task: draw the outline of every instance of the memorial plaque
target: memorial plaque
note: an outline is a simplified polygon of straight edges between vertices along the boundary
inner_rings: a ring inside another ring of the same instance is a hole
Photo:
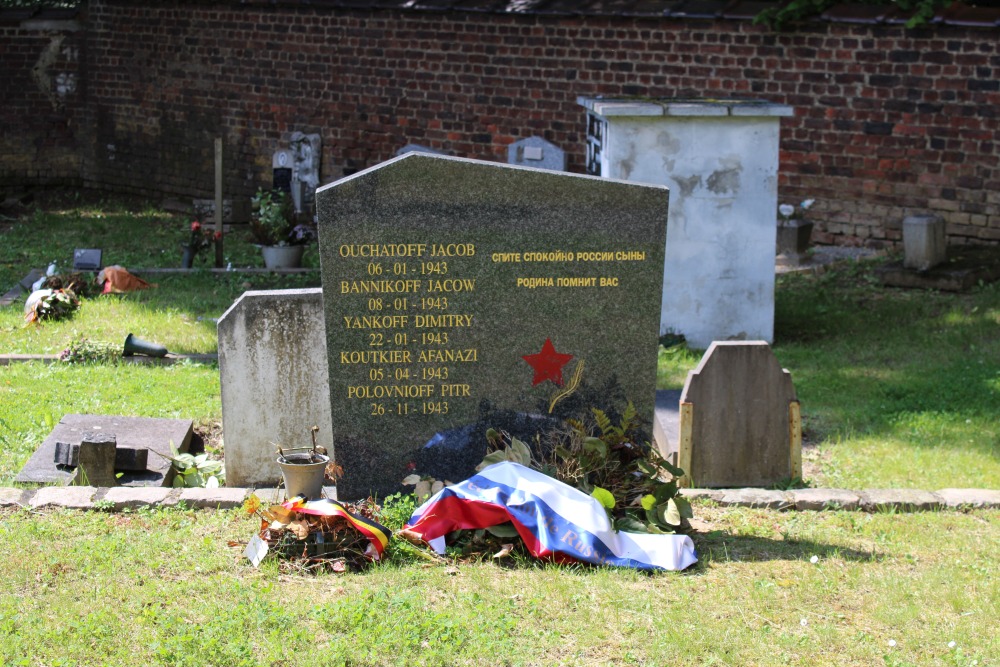
[[[562,418],[581,415],[591,407],[622,409],[631,399],[651,434],[655,394],[656,362],[668,196],[667,188],[413,152],[319,189],[317,195],[334,451],[344,471],[337,494],[346,500],[401,491],[400,480],[410,473],[468,475],[487,450],[485,431],[489,426],[515,429],[525,437],[549,429]]]

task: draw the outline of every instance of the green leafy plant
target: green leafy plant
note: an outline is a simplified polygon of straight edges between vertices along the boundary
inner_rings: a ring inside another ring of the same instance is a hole
[[[616,529],[638,532],[666,533],[681,530],[692,515],[690,504],[680,495],[677,480],[686,473],[664,459],[649,443],[638,442],[639,425],[637,412],[630,401],[617,424],[602,410],[593,407],[587,420],[567,419],[569,430],[547,434],[545,444],[539,439],[539,450],[551,452],[537,460],[527,444],[507,434],[490,429],[486,435],[493,448],[477,469],[503,461],[510,461],[534,468],[593,496],[607,511]]]
[[[252,200],[253,213],[250,225],[252,241],[259,245],[268,246],[304,245],[315,239],[315,231],[307,225],[296,225],[294,221],[294,212],[287,194],[282,191],[265,191],[260,188]]]
[[[795,23],[818,16],[831,7],[838,4],[837,0],[791,0],[790,2],[769,7],[755,16],[753,20],[754,24],[762,24],[771,29],[781,31],[789,28]],[[911,13],[905,25],[908,29],[924,25],[932,19],[936,11],[950,6],[955,0],[868,0],[860,4],[880,6],[894,6],[902,11]],[[975,5],[974,1],[966,4]]]
[[[192,488],[216,488],[225,484],[225,474],[223,462],[210,459],[207,453],[195,455],[179,452],[171,441],[171,455],[170,459],[175,475],[173,482],[173,487]]]

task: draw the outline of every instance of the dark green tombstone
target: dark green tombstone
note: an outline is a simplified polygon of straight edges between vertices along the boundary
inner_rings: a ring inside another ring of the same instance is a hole
[[[593,407],[614,411],[633,401],[650,433],[653,414],[668,194],[666,188],[455,158],[410,153],[322,188],[317,195],[335,459],[345,470],[337,492],[345,499],[400,491],[400,480],[412,471],[457,481],[470,473],[486,451],[485,429],[493,425],[529,438]]]

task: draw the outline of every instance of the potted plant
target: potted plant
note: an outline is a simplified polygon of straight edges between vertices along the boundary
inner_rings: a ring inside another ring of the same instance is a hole
[[[259,189],[252,202],[253,213],[250,226],[252,242],[260,248],[267,269],[300,267],[305,245],[315,238],[315,233],[309,226],[296,224],[293,211],[287,194],[282,191],[266,191]]]
[[[180,243],[183,254],[182,257],[182,267],[187,269],[192,268],[194,260],[202,250],[207,249],[214,246],[223,235],[219,230],[214,232],[210,229],[203,227],[199,221],[196,220],[191,223],[189,231],[184,241]]]

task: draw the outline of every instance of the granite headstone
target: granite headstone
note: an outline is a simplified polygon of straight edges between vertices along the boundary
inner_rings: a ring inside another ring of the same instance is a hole
[[[337,495],[349,499],[401,490],[400,482],[410,471],[458,480],[470,474],[487,449],[485,430],[490,427],[509,429],[529,439],[546,431],[560,418],[582,415],[591,407],[620,411],[631,400],[648,427],[652,423],[668,193],[666,188],[412,152],[320,189],[317,194],[334,450],[344,472]]]

